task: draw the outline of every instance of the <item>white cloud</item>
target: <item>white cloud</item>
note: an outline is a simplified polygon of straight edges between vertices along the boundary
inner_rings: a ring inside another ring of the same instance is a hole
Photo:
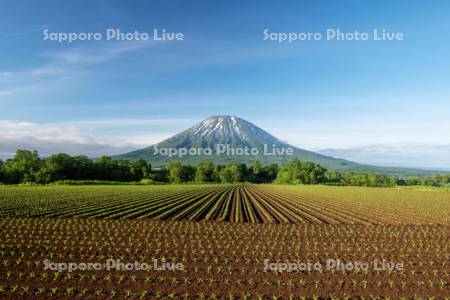
[[[44,157],[55,153],[64,152],[73,155],[78,155],[82,154],[92,157],[103,155],[111,155],[123,153],[151,145],[158,142],[167,137],[167,135],[159,133],[143,135],[123,135],[107,136],[88,134],[76,126],[64,124],[41,124],[30,122],[26,122],[3,120],[0,123],[0,157],[7,158],[19,148],[38,150]]]
[[[429,144],[407,143],[398,143],[396,144],[386,145],[372,144],[361,146],[348,148],[334,149],[327,149],[319,150],[319,152],[325,155],[329,155],[335,157],[343,158],[362,163],[386,166],[413,167],[424,168],[446,169],[450,171],[450,144]]]
[[[62,152],[74,155],[87,155],[91,157],[119,154],[149,146],[157,143],[188,127],[192,126],[197,120],[186,118],[111,118],[107,119],[79,120],[62,122],[46,123],[39,123],[23,121],[0,120],[0,158],[10,157],[18,149],[29,149],[37,150],[44,156]],[[143,128],[151,128],[150,134]],[[130,135],[129,132],[136,132]]]
[[[39,66],[23,70],[11,71],[12,70],[0,71],[0,96],[11,96],[37,90],[51,90],[50,88],[77,77],[81,76],[81,71],[92,65],[108,61],[116,58],[125,53],[143,48],[149,45],[149,43],[139,42],[117,42],[115,43],[100,43],[93,46],[75,47],[66,50],[47,52],[40,55],[47,61]]]
[[[34,149],[39,151],[44,157],[56,153],[63,152],[73,155],[83,154],[92,157],[118,154],[145,147],[155,144],[192,125],[197,120],[187,119],[165,118],[153,119],[117,119],[79,120],[80,121],[41,124],[30,122],[0,120],[0,158],[11,157],[17,149]],[[450,144],[431,142],[399,142],[392,141],[380,144],[351,145],[346,147],[333,147],[328,145],[339,145],[339,140],[344,140],[343,145],[349,144],[345,134],[337,134],[336,130],[330,129],[328,133],[298,128],[297,131],[292,130],[290,134],[280,135],[282,139],[302,148],[311,149],[307,143],[316,140],[316,145],[323,143],[324,147],[315,150],[326,155],[343,158],[362,163],[389,166],[450,169]],[[153,129],[150,134],[126,134],[129,130],[117,135],[116,128],[129,128],[142,129],[142,125],[151,128],[161,128],[157,130]],[[114,134],[95,133],[99,128],[102,133],[109,128]],[[269,129],[271,133],[278,137],[278,133]],[[172,125],[172,129],[165,129]],[[404,130],[399,132],[405,134]]]
[[[410,120],[398,120],[383,118],[369,118],[363,117],[339,120],[322,118],[321,122],[310,121],[268,122],[270,127],[262,127],[275,136],[288,143],[304,149],[310,150],[334,157],[344,158],[355,162],[385,166],[414,167],[423,168],[450,169],[450,131],[450,122],[446,119],[437,118],[431,119],[424,116],[420,119]]]
[[[56,64],[84,66],[103,62],[114,59],[124,53],[141,49],[152,45],[147,41],[137,41],[135,42],[116,42],[100,43],[93,47],[76,47],[65,50],[59,51],[47,52],[43,54],[44,57],[48,58]]]
[[[314,150],[328,148],[349,148],[359,146],[366,146],[374,143],[386,145],[390,145],[402,143],[427,144],[440,144],[444,140],[450,140],[450,121],[438,119],[431,121],[421,122],[405,120],[399,121],[381,120],[334,120],[324,119],[321,122],[295,121],[287,123],[273,123],[265,129],[274,135],[287,142],[300,147]]]

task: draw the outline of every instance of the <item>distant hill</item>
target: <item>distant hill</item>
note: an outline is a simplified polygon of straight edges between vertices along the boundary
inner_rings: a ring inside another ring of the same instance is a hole
[[[429,175],[437,172],[403,168],[387,168],[360,164],[343,159],[335,158],[302,149],[285,143],[262,129],[247,121],[235,116],[211,116],[192,127],[177,134],[155,145],[116,156],[116,158],[131,159],[143,158],[156,167],[161,167],[174,160],[187,164],[194,164],[211,159],[214,163],[221,164],[232,162],[250,163],[258,159],[263,164],[290,162],[295,157],[303,161],[311,161],[337,171],[373,171],[386,174],[415,175]],[[247,151],[250,155],[244,155],[244,153],[235,153],[239,150],[252,149]],[[184,154],[180,151],[190,151],[195,155]],[[172,151],[175,156],[169,157],[168,152]],[[206,153],[205,149],[209,149],[210,153]],[[279,150],[278,154],[273,152]],[[275,155],[267,155],[269,153]]]

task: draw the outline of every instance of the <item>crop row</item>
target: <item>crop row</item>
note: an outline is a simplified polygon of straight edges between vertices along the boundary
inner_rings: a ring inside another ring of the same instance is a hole
[[[96,298],[165,299],[384,299],[443,299],[450,296],[450,231],[448,226],[434,225],[382,225],[298,223],[274,224],[145,220],[66,218],[39,218],[1,217],[0,222],[0,299]],[[285,272],[264,269],[266,259],[272,262],[324,262],[329,258],[351,261],[371,262],[376,259],[403,263],[404,270],[316,270]],[[149,263],[153,260],[162,258],[171,263],[179,262],[185,266],[185,270],[78,270],[71,272],[44,269],[45,259],[57,263],[103,262],[110,258],[130,262],[136,261]],[[218,191],[214,186],[211,191]]]
[[[183,186],[126,186],[24,187],[0,187],[0,216],[66,217],[120,219],[150,219],[199,221],[204,220],[258,223],[314,223],[339,224],[450,224],[450,198],[447,192],[418,192],[410,190],[380,189],[321,187],[301,187],[262,185],[187,185]]]

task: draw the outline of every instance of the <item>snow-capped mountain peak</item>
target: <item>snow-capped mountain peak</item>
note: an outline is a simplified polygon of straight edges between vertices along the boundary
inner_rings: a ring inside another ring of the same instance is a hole
[[[190,141],[198,141],[194,144],[199,144],[198,142],[203,145],[212,143],[215,144],[219,143],[224,144],[237,144],[251,146],[258,146],[265,143],[280,145],[284,144],[276,138],[251,123],[236,116],[222,115],[209,117],[185,131],[175,136],[179,138],[182,136],[189,137]]]
[[[234,116],[213,116],[204,120],[190,129],[190,132],[195,135],[200,135],[201,137],[210,136],[217,136],[236,135],[245,140],[247,136],[243,134],[240,128],[241,126],[240,124],[245,121]]]
[[[218,163],[237,162],[251,162],[259,159],[262,163],[281,163],[290,161],[295,157],[305,160],[317,162],[329,167],[346,169],[356,165],[355,163],[329,157],[295,147],[283,142],[259,127],[239,117],[230,115],[215,115],[207,118],[195,125],[155,145],[128,153],[121,156],[129,159],[144,158],[156,165],[163,164],[175,159],[196,163],[206,160],[213,160]],[[171,157],[155,154],[155,148],[162,149],[217,149],[218,146],[224,146],[233,149],[242,149],[246,148],[259,150],[257,155],[190,155],[180,157]],[[293,155],[281,154],[282,155],[265,154],[265,149],[273,149],[275,148],[287,150],[291,148],[294,152]]]

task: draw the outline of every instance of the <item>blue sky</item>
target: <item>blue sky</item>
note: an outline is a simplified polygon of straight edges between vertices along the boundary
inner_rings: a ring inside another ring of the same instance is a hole
[[[347,1],[344,6],[341,1],[246,1],[132,1],[1,1],[0,13],[0,156],[7,157],[18,147],[34,147],[46,154],[61,151],[94,155],[102,153],[113,154],[155,143],[194,124],[211,115],[230,114],[239,116],[252,122],[291,144],[311,150],[322,150],[362,162],[389,165],[450,168],[450,3],[446,1],[417,2],[405,1]],[[375,28],[406,34],[403,41],[297,41],[290,43],[263,40],[263,31],[268,28],[270,32],[324,32],[329,28],[338,28],[345,32],[371,32]],[[184,41],[77,41],[70,43],[43,40],[43,29],[53,32],[104,32],[109,28],[116,28],[124,32],[140,31],[152,33],[156,29],[184,33]]]

